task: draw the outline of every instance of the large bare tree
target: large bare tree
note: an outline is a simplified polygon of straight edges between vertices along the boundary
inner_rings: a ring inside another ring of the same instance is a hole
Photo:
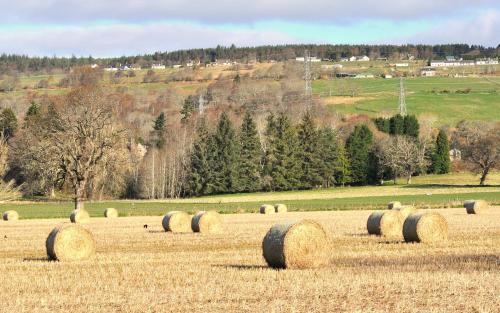
[[[60,165],[66,180],[70,185],[74,193],[75,209],[83,208],[83,201],[86,197],[85,193],[90,182],[94,179],[104,162],[109,159],[115,148],[119,145],[124,143],[124,130],[117,125],[112,104],[97,86],[93,85],[75,87],[66,97],[63,108],[59,111],[57,122],[50,130],[50,143],[56,150],[60,159]]]
[[[419,143],[412,138],[405,136],[392,136],[381,142],[379,148],[377,151],[382,166],[391,170],[394,175],[394,181],[399,174],[407,178],[407,184],[411,184],[412,175],[422,169],[427,165],[427,161],[425,159],[425,146],[419,145]]]
[[[464,121],[459,124],[453,138],[453,145],[461,151],[462,160],[467,161],[473,171],[480,175],[480,185],[484,186],[489,171],[495,168],[500,168],[500,123],[491,123],[471,121]]]

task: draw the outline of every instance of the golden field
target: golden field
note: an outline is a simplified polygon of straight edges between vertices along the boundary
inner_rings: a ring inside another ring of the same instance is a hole
[[[464,209],[447,209],[439,210],[449,223],[450,232],[449,241],[433,244],[407,244],[399,240],[390,241],[366,234],[366,220],[372,211],[303,212],[270,215],[250,214],[224,215],[225,229],[223,234],[173,234],[164,232],[161,225],[161,217],[126,217],[114,219],[95,218],[86,226],[93,232],[97,242],[97,255],[89,261],[69,263],[47,261],[44,241],[53,227],[67,220],[23,220],[12,222],[0,222],[0,312],[291,312],[500,312],[500,208],[496,207],[483,215],[467,215]],[[267,267],[261,254],[261,241],[268,229],[277,222],[306,219],[319,221],[331,235],[331,261],[328,267],[311,270],[275,270]]]

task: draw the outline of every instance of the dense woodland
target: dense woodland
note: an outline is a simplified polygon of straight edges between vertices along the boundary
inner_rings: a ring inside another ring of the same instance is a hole
[[[21,115],[6,107],[0,113],[0,157],[4,189],[19,189],[25,196],[72,197],[78,206],[84,199],[125,198],[170,198],[241,192],[294,190],[353,185],[381,184],[397,177],[405,177],[409,184],[413,176],[429,173],[444,174],[453,169],[468,169],[479,174],[483,185],[490,170],[500,167],[500,123],[472,122],[464,121],[453,127],[437,129],[427,120],[419,120],[413,115],[382,116],[373,120],[363,115],[345,116],[339,115],[314,102],[308,106],[300,93],[302,81],[292,65],[280,64],[283,76],[290,78],[281,83],[274,81],[274,87],[245,77],[215,80],[197,94],[183,97],[169,90],[140,101],[140,95],[129,94],[124,90],[104,89],[101,84],[102,72],[85,67],[75,71],[65,78],[69,83],[68,92],[60,95],[40,95],[32,98],[29,107]],[[449,152],[452,147],[461,150],[462,161],[450,163]],[[204,100],[204,109],[200,110],[200,95]]]
[[[219,46],[215,48],[199,49],[192,49],[133,56],[126,56],[114,58],[72,57],[40,57],[21,55],[8,55],[4,54],[0,56],[0,74],[5,74],[13,71],[22,72],[49,72],[53,70],[68,70],[73,67],[97,63],[103,66],[125,64],[137,65],[147,67],[154,63],[161,62],[166,65],[181,64],[191,61],[199,61],[203,64],[223,59],[245,63],[257,61],[283,61],[302,56],[307,48],[313,56],[324,59],[337,60],[344,57],[366,55],[373,59],[381,57],[395,60],[402,59],[407,59],[410,55],[418,59],[441,59],[449,55],[471,59],[487,57],[498,57],[500,53],[500,46],[494,47],[487,47],[464,44],[447,44],[445,45],[315,45],[287,45],[248,47],[237,47],[233,45],[229,47]]]

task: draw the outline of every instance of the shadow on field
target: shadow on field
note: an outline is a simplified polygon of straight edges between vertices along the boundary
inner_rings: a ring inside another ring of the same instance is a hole
[[[213,267],[231,269],[245,270],[256,269],[265,269],[269,268],[268,266],[260,265],[246,265],[228,264],[230,265],[224,264],[220,264],[216,265],[213,265]]]
[[[459,188],[472,188],[481,189],[485,187],[500,187],[500,185],[489,185],[481,186],[477,184],[472,185],[468,184],[463,185],[457,184],[417,184],[413,185],[404,185],[400,187],[402,188],[406,188],[413,189],[417,188],[438,189],[442,189],[446,188],[450,189]]]
[[[165,233],[165,230],[148,230],[148,233]]]
[[[23,258],[23,262],[51,262],[51,260],[47,257],[26,257],[28,258]]]
[[[339,266],[359,268],[396,267],[404,267],[406,271],[414,271],[418,272],[424,270],[435,270],[439,271],[448,270],[464,270],[468,271],[475,270],[500,270],[500,255],[446,255],[424,256],[392,257],[350,258],[338,258],[332,259],[332,265]]]

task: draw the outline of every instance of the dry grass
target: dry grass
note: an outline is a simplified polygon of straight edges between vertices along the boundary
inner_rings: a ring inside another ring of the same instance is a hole
[[[467,215],[464,209],[438,210],[447,220],[450,228],[449,241],[430,244],[409,244],[366,235],[366,221],[371,211],[286,213],[277,215],[243,214],[225,216],[225,231],[221,234],[174,234],[163,232],[161,217],[127,217],[116,219],[94,218],[87,226],[94,234],[97,246],[96,257],[88,261],[69,263],[47,262],[44,240],[52,229],[64,220],[21,220],[15,223],[0,222],[0,272],[2,276],[0,287],[0,312],[274,312],[498,312],[500,282],[500,208],[496,207],[481,215]],[[268,268],[262,256],[261,243],[264,236],[272,225],[306,218],[320,222],[333,240],[330,265],[320,269],[279,271]]]

